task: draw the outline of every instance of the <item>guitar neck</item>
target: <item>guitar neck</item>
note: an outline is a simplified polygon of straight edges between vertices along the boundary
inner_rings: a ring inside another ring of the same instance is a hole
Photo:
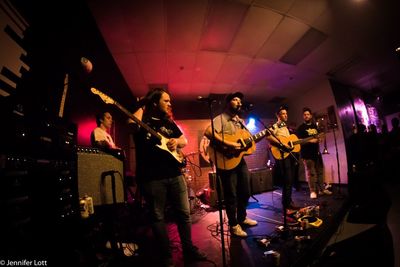
[[[267,131],[267,129],[265,129],[261,131],[244,140],[246,145],[254,141],[255,142],[256,142],[266,135]]]
[[[127,115],[139,125],[149,132],[150,134],[159,139],[161,139],[161,138],[157,132],[146,124],[144,123],[133,115],[133,114],[124,107],[118,103],[119,102],[114,101],[114,104],[122,111]]]
[[[298,140],[293,142],[293,145],[301,144],[307,142],[312,139],[317,138],[318,138],[318,135],[313,135],[315,136],[312,136],[301,139]]]

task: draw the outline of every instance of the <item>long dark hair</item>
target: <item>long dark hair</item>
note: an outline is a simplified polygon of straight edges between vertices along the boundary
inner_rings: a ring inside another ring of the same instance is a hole
[[[167,93],[170,97],[171,96],[168,90],[163,88],[153,88],[146,94],[145,98],[149,99],[148,100],[148,101],[145,106],[146,106],[146,113],[148,113],[151,115],[161,115],[166,117],[164,118],[172,119],[173,116],[172,111],[169,113],[160,114],[159,104],[161,97],[163,93]]]

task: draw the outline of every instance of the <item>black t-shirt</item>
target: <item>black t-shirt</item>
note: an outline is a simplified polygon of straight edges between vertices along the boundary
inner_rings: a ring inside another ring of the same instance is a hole
[[[300,149],[301,157],[304,159],[317,159],[319,154],[319,143],[312,143],[306,142],[301,145],[301,151]],[[301,139],[309,137],[318,134],[318,129],[316,123],[312,123],[308,124],[304,123],[298,127],[297,132],[297,136]]]
[[[181,163],[166,149],[166,150],[157,146],[159,144],[159,140],[152,135],[141,126],[140,129],[134,134],[134,138],[136,147],[136,174],[138,179],[151,180],[156,180],[175,177],[181,174]],[[178,127],[172,120],[149,117],[150,118],[143,117],[142,121],[157,132],[168,139],[173,138],[179,138],[182,134],[181,130]]]

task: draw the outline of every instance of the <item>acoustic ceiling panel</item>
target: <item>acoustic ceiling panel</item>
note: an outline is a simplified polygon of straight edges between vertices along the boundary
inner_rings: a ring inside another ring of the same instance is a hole
[[[204,0],[200,1],[185,1],[177,0],[169,1],[171,0],[164,2],[166,3],[167,21],[167,49],[170,51],[194,51],[198,49],[199,43],[204,25],[204,21],[207,11],[207,1]]]
[[[277,26],[282,19],[283,16],[277,13],[265,8],[252,6],[248,11],[246,16],[238,32],[231,48],[230,52],[245,55],[251,56],[255,56],[260,49]]]
[[[258,57],[266,58],[272,60],[278,60],[308,31],[309,26],[297,20],[287,17],[285,17],[277,27],[271,35],[268,40],[263,46],[260,50],[257,56]]]
[[[206,18],[206,26],[201,43],[201,50],[227,52],[230,48],[236,34],[242,22],[248,8],[248,6],[240,3],[229,1],[212,1],[210,7],[210,12]]]
[[[327,37],[324,33],[312,28],[310,28],[303,36],[280,60],[281,61],[288,64],[296,65],[302,60],[310,53],[325,41]]]

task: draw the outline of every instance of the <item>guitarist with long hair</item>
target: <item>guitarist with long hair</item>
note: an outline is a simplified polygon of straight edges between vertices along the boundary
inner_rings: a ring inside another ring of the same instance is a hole
[[[185,179],[181,171],[182,163],[177,155],[182,148],[187,145],[187,140],[172,118],[172,107],[170,95],[167,90],[160,88],[155,88],[148,92],[148,93],[140,102],[145,105],[138,108],[133,115],[132,121],[134,128],[134,139],[136,147],[136,174],[138,183],[150,210],[150,214],[153,232],[159,246],[159,250],[161,253],[161,266],[173,266],[173,258],[165,219],[165,209],[168,201],[174,210],[176,217],[176,221],[182,247],[183,257],[186,262],[191,261],[206,260],[206,255],[198,250],[192,243],[190,210],[188,193]]]
[[[237,139],[238,133],[246,134],[245,138],[250,134],[244,125],[244,121],[239,116],[241,112],[242,102],[244,95],[240,92],[236,92],[228,95],[226,98],[226,104],[224,112],[213,118],[214,135],[210,124],[203,134],[212,141],[209,147],[220,147],[220,150],[215,149],[216,155],[210,152],[210,160],[212,160],[218,169],[217,172],[220,176],[223,189],[224,200],[230,231],[234,236],[243,237],[247,237],[247,233],[242,228],[242,226],[256,226],[258,222],[247,217],[246,209],[251,195],[250,188],[250,177],[248,168],[246,162],[242,156],[242,152],[247,148],[245,144]],[[233,164],[224,164],[228,161],[233,161]],[[249,143],[250,148],[255,146]]]

